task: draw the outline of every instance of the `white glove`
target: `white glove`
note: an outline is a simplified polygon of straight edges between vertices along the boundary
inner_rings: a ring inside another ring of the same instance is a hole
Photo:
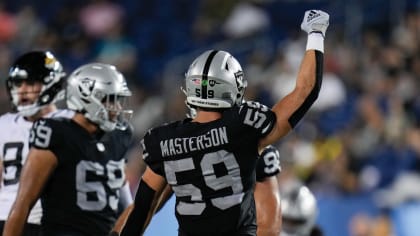
[[[301,29],[308,33],[308,34],[316,32],[321,33],[325,38],[325,34],[327,29],[329,25],[329,14],[320,10],[309,10],[305,12],[305,14],[303,20],[301,24]]]

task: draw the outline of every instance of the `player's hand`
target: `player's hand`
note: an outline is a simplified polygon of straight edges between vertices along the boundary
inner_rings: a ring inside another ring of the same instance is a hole
[[[329,14],[320,10],[309,10],[305,12],[305,14],[303,20],[301,24],[301,29],[308,33],[308,34],[317,32],[322,34],[325,38],[326,31],[329,25]]]

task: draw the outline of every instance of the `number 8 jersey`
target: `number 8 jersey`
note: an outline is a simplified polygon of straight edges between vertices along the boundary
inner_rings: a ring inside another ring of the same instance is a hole
[[[255,206],[253,196],[253,188],[255,184],[255,170],[258,153],[258,146],[259,140],[270,132],[276,120],[275,115],[270,109],[256,102],[248,102],[238,107],[234,107],[223,112],[220,119],[206,123],[197,123],[186,120],[169,124],[150,130],[142,140],[144,160],[155,173],[163,176],[171,186],[176,196],[176,207],[175,212],[181,231],[189,235],[236,235],[237,232],[255,234],[256,225],[255,218]]]
[[[124,168],[125,164],[125,155],[131,143],[133,131],[129,128],[124,131],[116,130],[106,133],[100,132],[95,135],[89,133],[71,119],[42,119],[34,123],[31,132],[30,145],[38,149],[47,149],[55,154],[58,164],[46,185],[41,195],[43,210],[42,227],[44,232],[53,229],[76,231],[82,232],[86,235],[107,235],[116,220],[119,197],[119,191],[125,180]]]
[[[19,179],[21,171],[28,154],[29,146],[29,135],[31,127],[33,123],[28,121],[22,116],[16,113],[6,113],[0,117],[0,128],[1,132],[0,139],[0,160],[2,163],[3,167],[1,175],[2,176],[0,186],[0,221],[6,221],[8,217],[11,207],[15,200],[19,185]],[[40,201],[38,201],[34,206],[28,218],[28,222],[34,224],[40,224],[42,213]],[[46,115],[46,117],[70,117],[74,115],[74,112],[69,110],[57,110]]]

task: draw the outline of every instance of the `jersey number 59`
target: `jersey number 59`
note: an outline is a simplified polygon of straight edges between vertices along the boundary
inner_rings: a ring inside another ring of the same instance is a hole
[[[242,202],[243,194],[243,187],[238,164],[233,154],[221,149],[221,151],[205,154],[201,160],[199,168],[195,168],[192,157],[173,161],[164,161],[165,172],[168,182],[177,196],[180,197],[190,196],[192,203],[180,201],[176,207],[177,212],[182,215],[200,215],[207,206],[203,199],[202,193],[199,187],[192,184],[179,185],[175,173],[197,169],[201,169],[202,174],[206,186],[216,191],[226,188],[230,188],[233,194],[231,194],[224,196],[211,198],[211,204],[215,207],[222,210],[229,208]],[[229,173],[223,176],[217,176],[214,166],[220,164],[224,164]]]

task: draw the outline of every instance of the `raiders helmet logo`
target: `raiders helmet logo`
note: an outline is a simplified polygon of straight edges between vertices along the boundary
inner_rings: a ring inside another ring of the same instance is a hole
[[[96,81],[89,78],[85,78],[81,80],[78,87],[79,91],[83,98],[84,97],[89,97],[91,95]]]
[[[242,83],[244,75],[243,71],[238,71],[234,73],[235,78],[236,80],[236,84],[238,88],[241,87],[242,87],[243,81]]]

